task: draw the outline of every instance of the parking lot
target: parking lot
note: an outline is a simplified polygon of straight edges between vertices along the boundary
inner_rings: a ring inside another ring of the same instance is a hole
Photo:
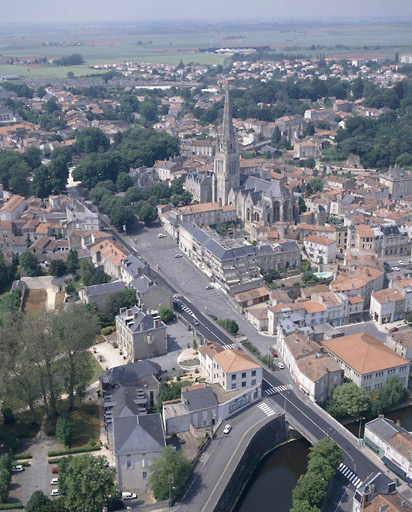
[[[51,474],[53,466],[48,464],[47,452],[53,450],[61,449],[61,445],[53,438],[47,437],[44,431],[41,430],[37,436],[32,440],[26,441],[22,447],[23,451],[28,452],[33,456],[30,460],[30,466],[20,473],[12,473],[12,477],[9,498],[11,502],[21,501],[22,503],[26,504],[30,497],[36,490],[40,490],[50,496],[52,489],[59,486],[49,484],[52,478],[59,476]]]

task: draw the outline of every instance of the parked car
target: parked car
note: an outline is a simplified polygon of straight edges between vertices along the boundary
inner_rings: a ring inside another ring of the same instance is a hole
[[[404,263],[402,260],[398,260],[398,264],[401,265],[405,264]]]
[[[398,271],[401,269],[399,267],[395,266],[391,268],[393,269],[391,270]]]
[[[278,364],[278,368],[280,369],[284,369],[285,368],[283,363],[279,362]]]
[[[58,488],[54,489],[53,489],[50,494],[52,496],[59,496],[59,492]]]
[[[398,327],[393,327],[388,331],[391,332],[395,332],[399,330]]]
[[[122,492],[122,499],[125,500],[133,499],[137,498],[137,494],[129,492]]]
[[[12,467],[11,472],[20,472],[24,471],[24,467],[21,465],[16,465]]]
[[[229,434],[232,428],[230,424],[226,424],[228,425],[225,425],[223,432],[223,434]]]
[[[182,256],[178,253],[177,253],[173,256],[176,258],[181,258]]]
[[[399,274],[397,277],[397,280],[402,280],[402,278]]]
[[[58,467],[54,467],[52,470],[52,474],[58,474],[59,470],[59,469]]]
[[[159,233],[158,236],[158,238],[166,238],[166,235],[162,233]]]
[[[200,325],[200,322],[196,319],[194,319],[193,322],[194,325],[196,326]]]
[[[211,284],[209,284],[204,288],[207,290],[213,289],[215,287]]]
[[[277,352],[274,350],[272,350],[271,353],[273,357],[277,358],[278,356]]]
[[[57,478],[52,478],[50,482],[51,485],[57,485],[58,483],[58,478],[56,477]]]

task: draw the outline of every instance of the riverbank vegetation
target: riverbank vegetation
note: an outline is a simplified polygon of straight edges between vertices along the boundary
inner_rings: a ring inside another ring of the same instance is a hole
[[[341,419],[350,417],[355,418],[364,414],[369,418],[375,417],[379,414],[387,412],[392,408],[406,401],[410,397],[410,392],[404,388],[398,376],[393,376],[387,381],[380,394],[374,391],[367,395],[363,389],[359,387],[353,382],[346,382],[334,389],[332,395],[323,405],[325,410],[330,414],[337,419]]]
[[[330,482],[334,476],[339,465],[343,460],[343,454],[342,450],[336,442],[328,438],[324,438],[312,446],[309,453],[307,470],[305,474],[300,477],[296,486],[292,494],[292,507],[291,512],[319,512],[325,499]]]

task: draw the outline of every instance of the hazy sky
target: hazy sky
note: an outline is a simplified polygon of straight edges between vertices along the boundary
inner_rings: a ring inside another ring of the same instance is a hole
[[[348,17],[412,17],[412,0],[259,0],[255,1],[245,0],[55,0],[0,0],[0,25],[8,22],[69,21],[90,21],[127,20],[131,21],[148,20],[177,20],[200,19],[210,20],[235,19],[254,19]]]

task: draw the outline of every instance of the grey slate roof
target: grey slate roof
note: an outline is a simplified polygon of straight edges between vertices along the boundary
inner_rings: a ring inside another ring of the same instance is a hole
[[[402,427],[391,420],[383,417],[379,417],[367,423],[366,425],[373,433],[386,442],[399,432],[403,433],[407,432]]]
[[[149,360],[143,360],[133,363],[127,364],[109,369],[104,372],[99,379],[102,384],[110,384],[114,386],[116,385],[125,384],[129,382],[133,382],[141,378],[153,375],[157,375],[160,373],[161,369],[159,365]]]
[[[241,174],[241,183],[245,191],[255,192],[259,192],[263,194],[268,195],[275,198],[282,198],[286,197],[290,195],[288,190],[278,181],[270,182],[254,176],[247,176],[245,181],[245,176]]]
[[[144,331],[154,328],[154,319],[152,315],[143,313],[143,310],[136,306],[132,306],[134,307],[130,308],[116,317],[121,319],[126,325],[131,332]],[[164,328],[164,324],[160,322],[160,326]],[[130,314],[127,314],[129,310]]]
[[[142,261],[132,254],[129,254],[128,257],[123,260],[122,259],[121,266],[131,275],[136,276],[140,273],[138,272],[144,269],[145,269],[145,265]]]
[[[185,402],[188,409],[191,412],[218,406],[218,402],[215,395],[210,387],[206,387],[186,391],[182,392],[182,398]]]
[[[137,290],[137,292],[142,293],[146,292],[153,284],[153,283],[148,277],[144,275],[140,275],[140,276],[134,279],[130,284],[130,286]]]
[[[141,453],[160,452],[165,445],[164,435],[161,416],[160,414],[149,414],[147,415],[134,415],[123,417],[118,417],[113,419],[113,430],[114,452],[115,456],[122,455],[126,455],[136,453]]]
[[[105,294],[116,293],[114,292],[125,290],[126,287],[122,281],[118,280],[118,281],[83,287],[84,291],[87,296],[93,296]]]

